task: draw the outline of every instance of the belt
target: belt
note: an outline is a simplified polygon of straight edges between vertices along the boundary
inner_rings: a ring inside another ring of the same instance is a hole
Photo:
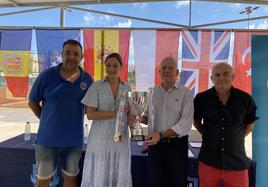
[[[178,137],[168,138],[162,138],[160,141],[160,143],[170,143],[175,142],[180,140],[180,137],[176,136]]]
[[[181,137],[179,136],[178,136],[170,138],[162,138],[159,143],[171,143],[175,142],[186,141],[187,143],[188,139],[188,135],[186,135]]]

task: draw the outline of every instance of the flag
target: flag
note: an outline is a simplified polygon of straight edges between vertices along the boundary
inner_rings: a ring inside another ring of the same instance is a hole
[[[233,68],[235,76],[234,78],[233,85],[238,88],[250,94],[251,94],[252,89],[251,74],[251,36],[253,35],[268,34],[268,32],[253,32],[239,31],[234,33],[234,42],[233,63]]]
[[[38,29],[36,32],[37,48],[39,65],[40,71],[42,71],[52,66],[54,66],[62,62],[61,54],[62,50],[62,46],[65,41],[69,39],[74,39],[78,41],[80,41],[80,30],[45,30]]]
[[[210,81],[211,70],[213,66],[217,63],[228,63],[229,50],[230,46],[230,32],[224,31],[182,31],[182,69],[181,73],[180,82],[187,87],[191,89],[193,94],[196,94],[203,91],[207,89],[212,85]]]
[[[94,80],[99,80],[105,76],[105,69],[104,62],[106,57],[111,53],[116,52],[120,54],[122,58],[123,64],[121,72],[121,79],[127,82],[128,74],[128,65],[130,34],[130,30],[100,30],[87,29],[83,30],[84,42],[84,67],[86,72],[90,73]]]
[[[31,51],[30,53],[31,48],[32,30],[2,30],[0,36],[1,34],[0,45],[1,43],[0,52],[0,62],[1,70],[3,71],[7,85],[8,90],[12,93],[13,97],[26,97],[27,95],[29,79],[29,73],[31,58]]]
[[[160,84],[159,67],[160,64],[163,59],[168,56],[173,56],[177,61],[178,55],[178,51],[179,31],[165,30],[156,30],[152,31],[138,30],[134,32],[134,53],[135,63],[136,85],[136,89],[139,90],[147,91],[148,89],[156,84]]]

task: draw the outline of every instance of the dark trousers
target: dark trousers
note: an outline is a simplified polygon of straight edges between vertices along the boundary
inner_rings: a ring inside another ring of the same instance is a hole
[[[184,136],[175,141],[169,142],[160,142],[156,145],[149,148],[148,166],[149,170],[149,181],[150,187],[187,187],[187,177],[188,155],[188,136]]]

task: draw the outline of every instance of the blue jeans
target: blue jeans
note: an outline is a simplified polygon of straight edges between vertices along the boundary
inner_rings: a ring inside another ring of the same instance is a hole
[[[55,147],[51,147],[40,145],[36,145],[36,149],[35,151],[37,171],[37,177],[42,180],[48,179],[52,177],[54,173],[59,162],[60,165],[63,173],[68,176],[77,176],[79,172],[79,163],[81,156],[82,151],[82,147],[65,147],[61,148]]]

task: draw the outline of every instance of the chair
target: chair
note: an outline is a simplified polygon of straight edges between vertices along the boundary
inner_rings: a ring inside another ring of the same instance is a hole
[[[59,182],[59,176],[57,174],[57,168],[54,174],[50,183],[49,182],[49,187],[56,187]],[[37,171],[36,164],[33,164],[32,169],[32,173],[30,177],[31,181],[33,184],[34,186],[36,182],[36,173]]]

